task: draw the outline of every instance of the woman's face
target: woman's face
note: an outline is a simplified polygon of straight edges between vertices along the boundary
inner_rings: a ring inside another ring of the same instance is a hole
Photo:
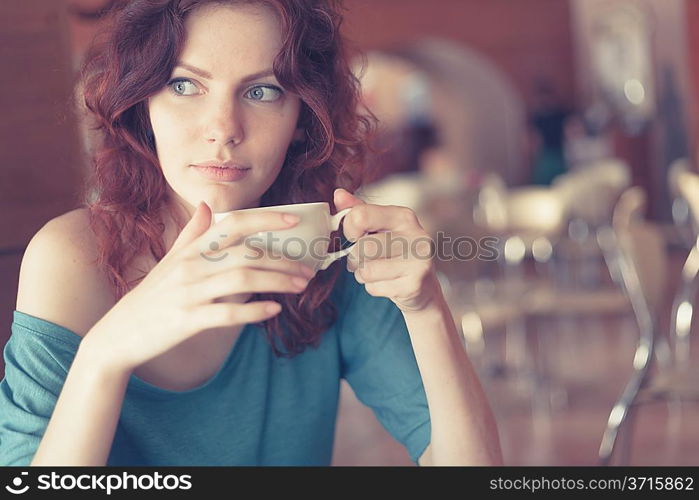
[[[216,212],[255,207],[278,175],[297,125],[300,109],[300,99],[282,89],[271,70],[274,59],[281,47],[280,24],[274,12],[261,5],[206,5],[190,13],[185,22],[187,37],[181,54],[166,87],[149,99],[148,107],[160,164],[175,200],[191,214],[202,199]],[[224,175],[234,174],[238,176],[213,177],[204,169],[193,166],[210,160],[216,163],[228,162],[248,169],[243,171],[224,170]]]

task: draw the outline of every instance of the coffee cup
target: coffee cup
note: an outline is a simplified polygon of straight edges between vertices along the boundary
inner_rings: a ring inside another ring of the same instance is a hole
[[[328,202],[315,202],[272,206],[237,210],[236,213],[273,211],[297,215],[301,220],[294,226],[287,229],[271,231],[263,231],[247,236],[243,244],[255,248],[271,251],[272,255],[282,255],[291,260],[297,260],[316,271],[325,270],[336,260],[345,256],[351,251],[352,246],[333,252],[328,252],[331,233],[339,229],[342,219],[350,212],[351,208],[344,209],[334,215],[330,215],[330,208]],[[217,223],[233,212],[213,213],[213,223]]]

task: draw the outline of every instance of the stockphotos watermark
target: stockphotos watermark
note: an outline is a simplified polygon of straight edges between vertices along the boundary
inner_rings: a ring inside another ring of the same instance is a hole
[[[42,474],[38,476],[36,486],[32,487],[28,484],[28,472],[21,472],[20,476],[15,477],[10,484],[5,486],[6,491],[15,495],[21,495],[33,490],[54,491],[65,490],[102,491],[109,495],[114,491],[138,491],[161,490],[171,491],[176,490],[188,490],[192,489],[191,475],[186,474],[180,475],[169,474],[165,475],[158,472],[146,474],[132,474],[125,472],[118,474],[76,474],[51,472],[51,474]]]
[[[436,239],[427,236],[410,239],[387,232],[367,235],[356,241],[352,251],[353,257],[361,263],[366,259],[370,260],[385,257],[389,252],[392,257],[414,258],[418,260],[435,259],[442,261],[469,261],[473,260],[496,261],[499,256],[499,238],[492,236],[483,237],[478,239],[467,236],[452,237],[442,232],[437,233]],[[252,260],[260,259],[264,255],[263,248],[279,250],[284,255],[293,260],[304,260],[308,257],[314,260],[323,260],[332,242],[336,243],[335,248],[339,248],[342,241],[338,238],[318,237],[308,241],[298,237],[280,238],[272,232],[245,238],[243,243],[247,249],[253,251],[253,255],[248,254],[245,258]],[[211,261],[219,261],[227,257],[225,250],[221,250],[218,241],[211,241],[208,249],[219,254],[199,254],[205,259]],[[281,258],[281,256],[269,254],[270,258]],[[222,234],[220,238],[225,239],[228,235]]]

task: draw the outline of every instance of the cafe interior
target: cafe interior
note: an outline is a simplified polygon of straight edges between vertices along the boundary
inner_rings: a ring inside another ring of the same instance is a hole
[[[343,29],[352,49],[364,105],[379,119],[377,146],[367,161],[367,181],[357,194],[369,203],[408,206],[438,245],[433,263],[465,349],[473,363],[495,414],[506,465],[695,465],[699,463],[699,348],[693,314],[699,280],[699,177],[696,147],[699,129],[699,0],[345,0]],[[80,110],[70,107],[78,70],[88,46],[102,24],[105,0],[3,0],[0,18],[0,88],[0,322],[0,346],[10,334],[21,259],[29,239],[49,220],[76,207],[95,140]],[[342,382],[333,465],[413,465],[406,451]]]

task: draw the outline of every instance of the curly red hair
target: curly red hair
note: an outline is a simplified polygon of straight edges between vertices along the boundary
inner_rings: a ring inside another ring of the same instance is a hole
[[[95,150],[92,174],[85,193],[92,228],[97,238],[99,250],[98,264],[108,275],[118,300],[145,276],[127,283],[124,272],[135,257],[147,251],[158,261],[166,254],[161,211],[168,206],[167,185],[157,158],[146,101],[167,83],[184,43],[184,18],[193,10],[206,3],[261,3],[272,7],[280,16],[283,33],[282,47],[274,62],[274,72],[281,85],[301,98],[302,106],[298,125],[306,130],[306,142],[291,143],[279,176],[261,199],[261,206],[295,203],[326,201],[333,207],[333,190],[339,186],[353,192],[361,185],[368,138],[375,129],[376,121],[374,115],[359,113],[360,85],[350,68],[348,51],[339,31],[342,20],[340,2],[335,0],[245,0],[117,0],[108,12],[107,28],[91,48],[82,68],[81,85],[85,103],[101,136],[101,143]],[[328,269],[316,275],[303,294],[256,294],[254,299],[272,299],[284,305],[281,314],[263,323],[269,343],[277,356],[294,356],[319,343],[322,334],[338,317],[329,296],[340,273],[339,261]],[[333,238],[331,249],[337,248],[337,238]]]

